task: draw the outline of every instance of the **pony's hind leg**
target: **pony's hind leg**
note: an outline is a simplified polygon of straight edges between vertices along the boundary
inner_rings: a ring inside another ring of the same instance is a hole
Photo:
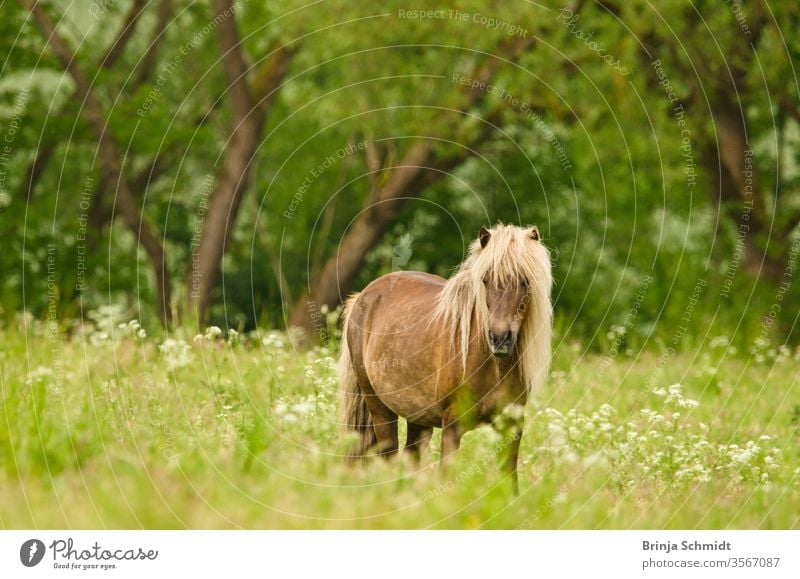
[[[393,415],[388,414],[383,416],[377,417],[373,415],[375,433],[377,440],[377,451],[380,456],[388,457],[396,453],[398,449],[398,419],[397,415],[392,413]]]
[[[364,406],[364,413],[367,417],[366,421],[361,429],[360,438],[352,451],[347,454],[350,461],[365,457],[374,447],[378,455],[389,456],[398,451],[398,415],[386,406],[375,393],[370,383],[361,376],[358,382],[358,386]]]
[[[408,422],[407,427],[407,439],[404,451],[415,458],[419,458],[421,451],[429,445],[432,433],[432,428]]]
[[[358,441],[348,453],[346,457],[348,461],[353,462],[363,458],[376,443],[377,441],[374,429],[370,419],[370,421],[366,429],[360,432],[360,437]]]
[[[398,415],[381,402],[377,395],[373,392],[366,396],[366,401],[370,414],[377,446],[377,453],[385,457],[391,456],[397,452],[398,448]]]

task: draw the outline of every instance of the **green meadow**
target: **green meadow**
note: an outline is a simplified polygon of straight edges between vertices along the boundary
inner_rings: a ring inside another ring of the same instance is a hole
[[[558,529],[581,528],[797,528],[800,524],[800,391],[796,386],[799,351],[766,348],[755,363],[719,336],[689,352],[671,355],[612,348],[605,353],[587,353],[578,342],[557,342],[550,380],[529,402],[525,411],[518,497],[500,463],[505,440],[498,425],[481,427],[464,436],[459,453],[440,466],[436,436],[418,464],[406,456],[347,464],[342,457],[352,439],[337,426],[336,346],[294,347],[292,337],[280,332],[224,333],[213,327],[197,337],[179,331],[167,337],[148,336],[137,323],[99,318],[66,334],[38,322],[3,331],[0,364],[0,525],[5,528],[493,528]]]

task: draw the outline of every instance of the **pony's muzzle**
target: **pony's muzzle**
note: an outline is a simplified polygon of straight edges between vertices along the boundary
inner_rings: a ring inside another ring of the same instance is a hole
[[[514,334],[511,330],[496,333],[489,329],[488,335],[490,348],[493,355],[499,357],[505,357],[510,355],[514,345],[515,338]]]

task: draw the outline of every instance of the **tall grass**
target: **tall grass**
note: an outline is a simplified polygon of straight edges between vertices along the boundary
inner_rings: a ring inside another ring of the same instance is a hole
[[[546,389],[528,402],[521,458],[521,494],[516,498],[499,459],[503,446],[502,430],[488,425],[466,434],[457,457],[439,469],[436,449],[428,449],[419,465],[405,457],[346,465],[341,459],[352,440],[337,426],[333,345],[302,350],[280,332],[255,332],[244,335],[213,330],[196,337],[183,330],[168,336],[150,337],[134,322],[114,319],[113,312],[66,335],[36,323],[0,334],[0,523],[1,527],[172,528],[791,528],[800,527],[800,397],[796,352],[764,347],[753,353],[734,349],[721,337],[702,350],[665,356],[658,351],[587,354],[578,343],[560,343]]]

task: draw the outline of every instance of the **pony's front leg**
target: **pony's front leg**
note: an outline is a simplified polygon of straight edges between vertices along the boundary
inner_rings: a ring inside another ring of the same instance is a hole
[[[511,477],[514,495],[518,494],[519,487],[518,480],[518,465],[520,445],[523,431],[524,411],[524,400],[521,404],[509,405],[494,421],[494,427],[503,436],[503,444],[499,455],[506,460],[506,466]]]
[[[452,404],[445,409],[443,414],[442,427],[441,459],[442,463],[458,450],[462,434],[462,430],[458,421],[456,413]]]
[[[427,447],[430,441],[432,433],[432,428],[415,424],[409,422],[407,425],[407,439],[405,447],[405,452],[410,455],[415,459],[419,459],[422,449]]]
[[[517,496],[519,494],[518,467],[519,452],[522,435],[522,431],[521,427],[517,426],[512,428],[510,434],[508,461],[507,465],[512,479],[512,486],[514,495]]]

